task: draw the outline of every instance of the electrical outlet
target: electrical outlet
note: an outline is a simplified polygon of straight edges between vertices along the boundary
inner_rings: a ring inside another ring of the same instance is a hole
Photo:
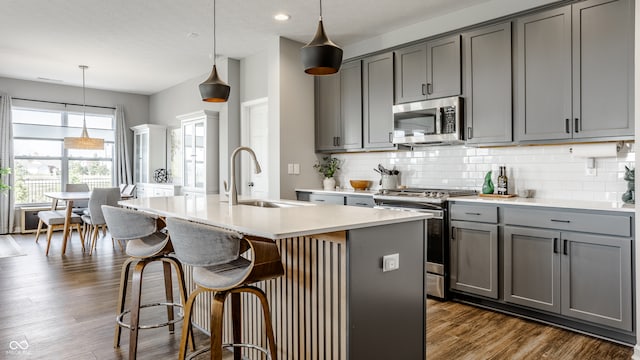
[[[585,174],[586,176],[590,176],[594,177],[597,176],[597,169],[595,168],[586,168],[585,170]]]
[[[386,272],[395,270],[399,269],[399,254],[397,253],[395,254],[385,255],[383,258],[383,272]]]

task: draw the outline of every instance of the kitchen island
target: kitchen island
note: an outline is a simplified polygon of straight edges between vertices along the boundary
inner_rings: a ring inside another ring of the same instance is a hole
[[[266,293],[270,304],[275,335],[280,359],[425,359],[425,313],[424,268],[426,253],[425,243],[427,214],[335,205],[319,205],[294,201],[255,202],[251,205],[240,204],[230,207],[223,195],[144,198],[119,202],[124,206],[170,217],[177,217],[237,231],[241,233],[271,239],[278,244],[285,270],[284,277],[258,284]],[[253,298],[243,298],[243,340],[266,347],[259,306]],[[193,318],[194,325],[206,332],[209,327],[210,298],[202,297],[197,303]],[[397,270],[383,271],[383,256],[398,254]],[[189,267],[185,268],[188,291],[194,288]],[[223,342],[230,342],[230,322],[226,320]],[[257,355],[249,352],[251,358]]]

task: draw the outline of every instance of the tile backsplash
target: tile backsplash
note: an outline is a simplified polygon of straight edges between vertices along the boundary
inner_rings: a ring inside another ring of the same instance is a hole
[[[586,159],[573,156],[570,152],[573,144],[557,145],[481,148],[458,146],[437,146],[417,148],[413,151],[405,151],[333,154],[333,156],[345,161],[336,176],[338,185],[343,188],[350,188],[349,179],[373,180],[373,189],[378,189],[380,176],[372,169],[381,164],[386,168],[395,168],[400,171],[400,184],[410,187],[420,187],[470,189],[480,191],[487,171],[493,170],[493,180],[495,186],[499,165],[507,166],[510,193],[516,193],[520,189],[534,189],[536,198],[600,201],[620,201],[622,194],[627,190],[627,182],[623,179],[626,165],[631,168],[635,167],[635,143],[624,143],[616,157],[605,157],[595,158],[595,175],[587,175]]]

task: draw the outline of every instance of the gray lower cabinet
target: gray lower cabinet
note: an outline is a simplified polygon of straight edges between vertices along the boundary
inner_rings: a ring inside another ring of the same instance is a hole
[[[347,195],[345,198],[345,204],[351,206],[370,207],[374,207],[375,203],[372,196]]]
[[[504,301],[570,317],[626,331],[632,331],[633,320],[632,297],[632,215],[595,212],[584,212],[561,210],[529,209],[525,207],[504,208],[503,253],[503,291]],[[531,228],[538,225],[545,228]]]
[[[359,60],[343,64],[338,74],[316,77],[315,81],[316,151],[321,152],[332,152],[342,150],[362,149],[362,111],[361,64]]]
[[[498,299],[498,226],[494,224],[478,223],[462,221],[451,221],[450,250],[450,288],[453,289],[494,299]]]
[[[367,149],[395,149],[392,143],[393,127],[393,119],[392,108],[394,101],[394,60],[393,52],[386,53],[366,58],[362,60],[363,92],[363,147]]]
[[[302,201],[307,201],[322,204],[331,204],[366,207],[374,207],[375,203],[372,196],[363,194],[353,195],[349,194],[345,195],[334,194],[318,192],[302,191],[297,191],[297,200]]]
[[[576,318],[624,330],[631,331],[633,324],[632,301],[632,290],[631,239],[568,232],[562,234],[561,296],[562,300],[562,314]]]
[[[559,314],[561,309],[560,298],[561,293],[560,268],[561,256],[559,250],[560,232],[556,231],[505,226],[503,234],[504,244],[504,280],[504,301],[512,303],[522,305]]]
[[[633,3],[629,0],[589,0],[521,18],[517,22],[517,61],[516,132],[518,140],[583,139],[613,137],[630,137],[634,135],[632,78],[633,74]]]
[[[511,22],[495,25],[468,32],[463,34],[463,49],[465,80],[465,107],[467,132],[466,136],[468,144],[507,143],[513,141],[512,120],[512,66]]]
[[[315,193],[311,193],[309,196],[308,201],[316,203],[325,204],[331,204],[344,205],[345,197],[341,195],[321,194]]]

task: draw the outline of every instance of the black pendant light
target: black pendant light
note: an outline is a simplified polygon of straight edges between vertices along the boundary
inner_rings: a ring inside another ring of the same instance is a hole
[[[341,66],[343,53],[342,49],[330,40],[327,36],[324,30],[322,18],[322,1],[320,0],[320,17],[316,33],[312,41],[306,45],[301,50],[301,55],[305,73],[312,75],[330,75],[338,72]]]
[[[200,93],[203,101],[208,102],[225,102],[228,100],[230,91],[230,86],[219,77],[216,66],[216,52],[215,29],[215,0],[213,2],[213,20],[214,24],[213,31],[214,33],[213,38],[214,42],[213,47],[213,56],[214,64],[210,76],[202,83],[199,86]]]

